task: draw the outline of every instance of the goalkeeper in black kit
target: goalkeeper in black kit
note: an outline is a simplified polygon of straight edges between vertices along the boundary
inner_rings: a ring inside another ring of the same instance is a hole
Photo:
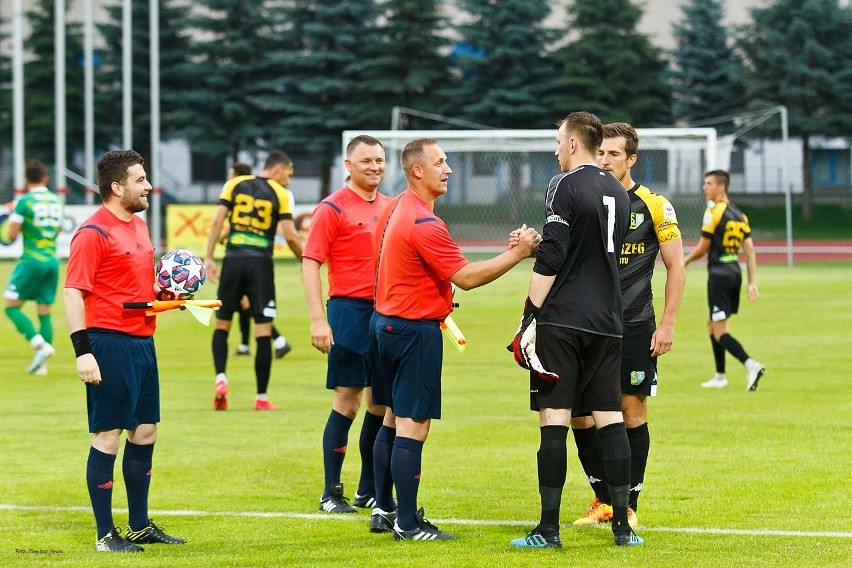
[[[630,201],[624,189],[614,176],[595,165],[604,134],[600,119],[587,112],[573,112],[559,124],[556,154],[562,172],[550,181],[545,200],[546,219],[542,242],[538,250],[521,323],[511,346],[517,363],[530,371],[530,409],[539,412],[541,439],[537,459],[541,514],[539,524],[526,535],[510,542],[513,547],[562,547],[559,531],[560,504],[567,471],[567,438],[572,408],[591,413],[600,436],[613,505],[612,527],[616,546],[634,546],[644,542],[629,526],[627,516],[631,469],[630,447],[621,410],[620,368],[621,364],[622,306],[617,260],[630,220]]]

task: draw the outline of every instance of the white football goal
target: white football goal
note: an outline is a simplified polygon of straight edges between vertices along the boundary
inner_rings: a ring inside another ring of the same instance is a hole
[[[447,224],[453,237],[468,251],[483,250],[503,250],[510,231],[523,223],[541,229],[544,219],[544,195],[550,179],[560,171],[554,155],[556,128],[543,130],[413,130],[343,131],[342,150],[344,157],[346,145],[355,135],[368,134],[380,140],[385,148],[387,163],[385,178],[380,190],[392,197],[405,189],[406,183],[398,160],[406,142],[420,138],[435,138],[447,154],[452,173],[447,194],[435,203],[436,212]],[[702,191],[703,173],[717,166],[717,141],[715,128],[664,128],[660,129],[637,129],[640,139],[638,160],[632,171],[634,180],[667,197],[675,207],[685,239],[698,240],[703,209],[707,206]]]

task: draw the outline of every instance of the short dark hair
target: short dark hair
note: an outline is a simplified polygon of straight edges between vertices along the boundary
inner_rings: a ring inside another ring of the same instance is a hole
[[[612,138],[623,137],[625,140],[625,151],[628,157],[638,153],[639,139],[638,134],[633,126],[625,122],[618,122],[603,125],[603,138]]]
[[[730,177],[729,173],[724,170],[718,169],[716,170],[712,170],[707,172],[704,177],[714,177],[717,184],[723,185],[727,194],[730,183]]]
[[[558,123],[559,128],[565,125],[566,131],[574,134],[579,140],[582,146],[588,151],[596,153],[602,143],[603,137],[603,127],[601,121],[596,115],[582,111],[569,113],[563,120]]]
[[[364,144],[369,146],[373,146],[377,145],[383,148],[383,146],[379,140],[371,136],[367,135],[358,135],[353,138],[347,145],[346,150],[346,155],[348,158],[359,144]]]
[[[231,169],[236,176],[251,175],[252,173],[252,166],[245,163],[236,162],[232,164]]]
[[[128,175],[128,169],[136,164],[144,165],[144,160],[140,154],[132,150],[116,150],[105,153],[99,160],[97,166],[97,183],[102,200],[106,202],[112,194],[111,184],[114,182],[124,182]]]
[[[25,179],[27,183],[32,185],[44,182],[49,178],[49,173],[47,168],[41,161],[34,159],[29,159],[25,165]]]
[[[408,178],[412,166],[423,157],[424,151],[424,146],[430,145],[438,143],[436,139],[422,138],[413,140],[406,144],[401,154],[400,160],[405,177]]]
[[[282,150],[274,150],[269,153],[264,163],[264,170],[270,169],[280,164],[287,165],[293,165],[293,162],[286,152]]]

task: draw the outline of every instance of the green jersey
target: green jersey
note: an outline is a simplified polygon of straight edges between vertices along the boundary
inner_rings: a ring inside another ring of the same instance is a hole
[[[47,262],[57,258],[56,241],[61,229],[61,225],[63,217],[63,205],[58,196],[45,188],[33,188],[19,199],[9,220],[22,224],[23,253],[20,260],[30,260],[40,262]]]

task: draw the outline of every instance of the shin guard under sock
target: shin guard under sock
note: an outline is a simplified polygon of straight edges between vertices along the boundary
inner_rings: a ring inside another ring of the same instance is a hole
[[[347,448],[348,436],[353,420],[332,409],[327,422],[323,436],[323,457],[325,480],[323,498],[329,497],[329,486],[340,482],[341,472]]]
[[[375,492],[374,464],[373,455],[377,434],[382,425],[384,417],[383,415],[377,415],[366,412],[363,421],[359,441],[359,447],[361,459],[361,471],[357,493],[363,495]]]
[[[129,525],[131,530],[140,530],[148,524],[148,498],[152,469],[152,458],[154,445],[141,445],[133,444],[128,440],[125,444],[122,467],[128,501]]]
[[[97,539],[102,538],[115,527],[111,510],[114,464],[117,456],[104,453],[91,446],[86,469],[86,480],[97,527]]]
[[[537,455],[537,462],[539,489],[541,500],[541,512],[540,525],[558,525],[559,521],[561,498],[567,471],[567,449],[566,444],[569,428],[565,426],[553,425],[540,427],[541,442]]]

